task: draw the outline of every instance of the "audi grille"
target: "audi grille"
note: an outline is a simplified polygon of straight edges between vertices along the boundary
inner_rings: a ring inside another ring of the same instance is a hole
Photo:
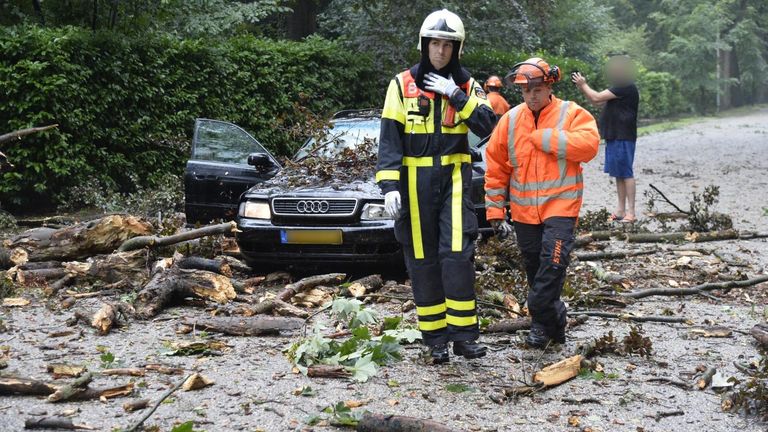
[[[272,200],[272,208],[273,214],[280,216],[349,216],[354,215],[357,208],[358,200],[353,198],[276,198]]]

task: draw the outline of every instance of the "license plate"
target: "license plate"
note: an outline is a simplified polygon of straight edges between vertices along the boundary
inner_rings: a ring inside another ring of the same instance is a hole
[[[286,244],[322,244],[339,245],[343,243],[341,230],[281,230],[281,243]]]

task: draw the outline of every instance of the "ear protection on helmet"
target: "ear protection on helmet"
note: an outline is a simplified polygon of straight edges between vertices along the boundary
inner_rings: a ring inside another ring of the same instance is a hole
[[[529,79],[529,84],[539,80],[546,82],[554,83],[560,81],[561,77],[561,72],[558,66],[554,65],[549,65],[549,71],[546,70],[537,63],[526,61],[518,63],[513,66],[512,71],[504,78],[508,85],[514,85],[516,77],[520,68],[521,67],[527,65],[532,66],[538,69],[542,72],[542,77],[537,77],[533,80]]]

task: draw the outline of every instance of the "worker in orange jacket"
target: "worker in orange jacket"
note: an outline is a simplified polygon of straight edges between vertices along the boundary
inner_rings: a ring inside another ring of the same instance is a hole
[[[492,75],[486,81],[484,87],[488,99],[495,114],[500,117],[510,109],[510,105],[500,92],[500,89],[504,86],[501,80],[498,76]]]
[[[561,78],[558,66],[551,66],[541,58],[532,58],[514,66],[512,71],[506,78],[508,85],[520,85],[524,102],[502,116],[489,141],[486,157],[487,167],[485,178],[486,202],[486,216],[499,237],[505,237],[515,232],[524,261],[529,287],[528,306],[532,319],[532,327],[526,341],[531,347],[546,347],[551,341],[565,343],[566,307],[560,299],[570,255],[574,242],[574,231],[582,202],[583,181],[581,164],[592,160],[598,152],[599,136],[595,120],[589,112],[575,103],[558,99],[552,93],[552,85]],[[506,220],[507,202],[514,228]]]

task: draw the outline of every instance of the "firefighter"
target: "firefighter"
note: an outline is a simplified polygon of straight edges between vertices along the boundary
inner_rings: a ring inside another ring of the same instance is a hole
[[[539,58],[532,58],[514,66],[512,71],[506,78],[507,84],[520,86],[524,102],[502,116],[489,141],[486,157],[487,167],[485,179],[486,201],[486,216],[500,237],[511,235],[514,230],[523,257],[529,288],[527,303],[532,319],[532,328],[525,341],[532,347],[545,347],[551,342],[565,343],[566,307],[560,299],[570,255],[574,242],[574,230],[582,201],[583,181],[581,164],[594,158],[598,152],[599,136],[595,120],[589,112],[575,103],[558,99],[552,93],[552,85],[560,79],[560,70]],[[507,201],[514,228],[506,221]]]
[[[459,62],[465,38],[464,26],[460,18],[444,8],[427,16],[421,28],[419,46],[422,58],[418,64],[398,74],[389,85],[382,114],[376,179],[384,195],[387,212],[395,219],[395,235],[403,247],[406,264],[411,280],[423,342],[428,346],[434,363],[449,362],[448,342],[452,342],[454,353],[471,359],[485,356],[486,348],[477,342],[479,336],[474,287],[473,243],[477,236],[477,221],[470,196],[472,171],[468,131],[484,138],[492,132],[496,119],[483,90]]]
[[[484,87],[489,101],[493,110],[498,117],[500,117],[510,109],[510,105],[500,92],[500,89],[504,86],[501,80],[498,76],[492,75],[486,81]]]

